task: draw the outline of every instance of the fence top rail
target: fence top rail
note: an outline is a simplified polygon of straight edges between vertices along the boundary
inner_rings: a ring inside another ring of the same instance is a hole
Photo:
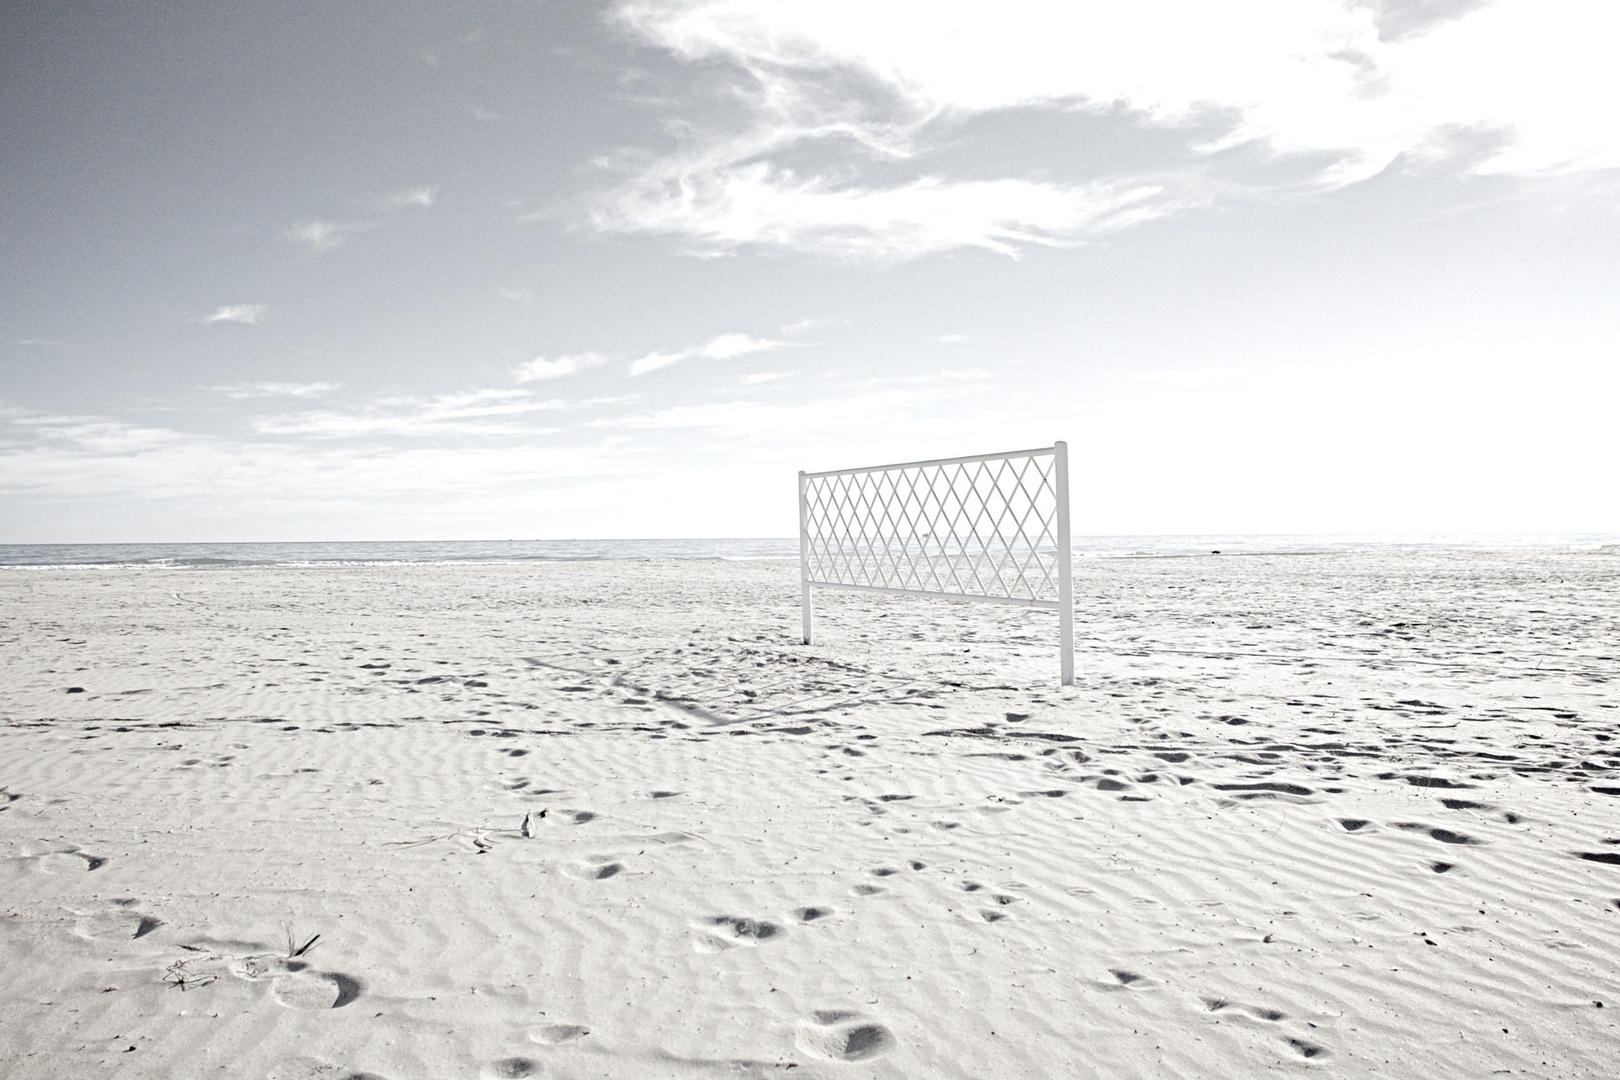
[[[902,469],[928,467],[1025,457],[1031,457],[1055,454],[1056,446],[1048,446],[1039,448],[939,459],[816,472],[800,472],[804,480],[835,476],[862,474]]]

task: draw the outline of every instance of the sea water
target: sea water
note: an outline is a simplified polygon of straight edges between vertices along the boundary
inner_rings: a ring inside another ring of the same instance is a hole
[[[704,539],[617,539],[108,544],[50,544],[0,545],[0,566],[159,566],[200,568],[240,566],[424,563],[507,563],[605,560],[798,558],[797,538],[708,538]],[[1620,551],[1620,534],[1503,534],[1319,535],[1200,535],[1077,536],[1071,547],[1075,557],[1165,557],[1413,550],[1495,550],[1524,549]]]

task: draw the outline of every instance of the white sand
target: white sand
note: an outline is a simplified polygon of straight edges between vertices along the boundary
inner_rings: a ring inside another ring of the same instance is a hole
[[[1525,553],[1085,561],[1079,569],[1079,686],[1060,689],[1051,613],[824,593],[816,648],[797,645],[797,566],[780,562],[0,572],[0,1076],[34,1077],[990,1077],[1613,1076],[1620,1055],[1620,557]]]

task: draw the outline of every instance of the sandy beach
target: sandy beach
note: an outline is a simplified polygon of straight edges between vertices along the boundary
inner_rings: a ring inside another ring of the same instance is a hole
[[[1478,552],[1082,560],[1076,567],[1078,685],[1059,687],[1053,613],[838,593],[818,593],[818,644],[800,645],[796,563],[695,561],[322,567],[0,570],[0,1068],[10,1080],[88,1076],[321,1078],[866,1077],[1612,1077],[1620,1043],[1620,555]]]

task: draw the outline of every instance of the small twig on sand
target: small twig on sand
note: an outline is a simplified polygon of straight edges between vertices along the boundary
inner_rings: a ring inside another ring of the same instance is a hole
[[[312,948],[320,938],[321,934],[316,934],[307,940],[301,945],[296,944],[297,940],[290,924],[282,924],[287,936],[288,959],[292,959],[302,956]]]
[[[382,846],[414,847],[462,836],[471,838],[475,846],[481,852],[493,846],[484,839],[484,834],[493,828],[487,824],[473,828],[413,841],[385,841]]]
[[[205,986],[217,980],[218,976],[212,973],[198,973],[187,970],[186,965],[192,962],[191,958],[176,961],[167,968],[163,981],[179,987],[183,991],[196,987]]]

